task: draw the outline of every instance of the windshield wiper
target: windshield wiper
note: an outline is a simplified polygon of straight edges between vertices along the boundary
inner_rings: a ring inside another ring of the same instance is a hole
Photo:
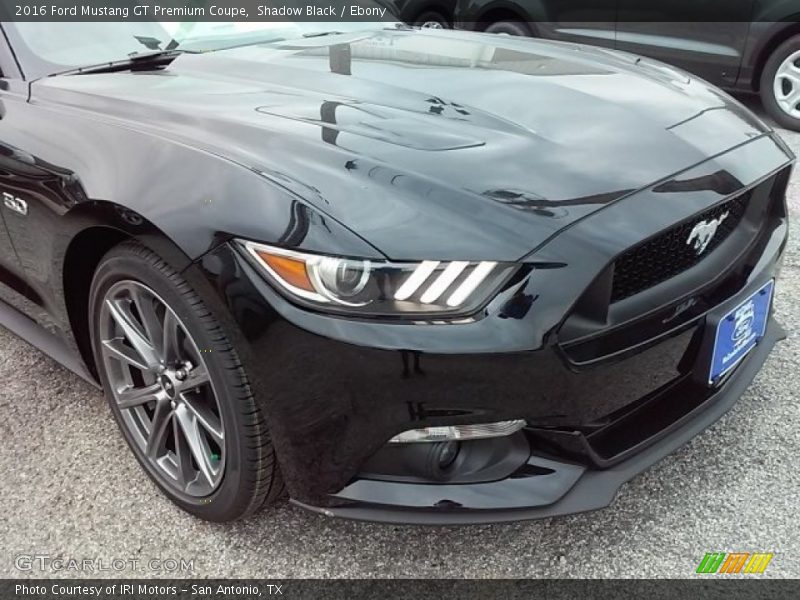
[[[125,59],[76,68],[65,72],[57,73],[57,75],[72,74],[91,74],[106,73],[129,70],[134,71],[140,71],[153,70],[169,64],[180,55],[184,53],[195,53],[190,51],[177,49],[171,49],[169,50],[159,50],[151,52],[136,52],[131,54]]]

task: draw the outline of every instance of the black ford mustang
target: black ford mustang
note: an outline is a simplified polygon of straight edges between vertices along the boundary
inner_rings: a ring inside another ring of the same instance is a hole
[[[3,200],[0,234],[0,322],[104,389],[122,433],[150,478],[179,506],[204,519],[238,518],[280,497],[285,487],[295,503],[326,514],[387,521],[448,523],[536,518],[607,506],[620,486],[715,421],[737,400],[783,332],[768,313],[787,232],[785,194],[793,157],[777,136],[732,98],[685,73],[647,59],[584,46],[462,32],[408,29],[396,25],[290,24],[229,30],[188,26],[169,32],[154,24],[4,24],[0,50],[0,184]]]

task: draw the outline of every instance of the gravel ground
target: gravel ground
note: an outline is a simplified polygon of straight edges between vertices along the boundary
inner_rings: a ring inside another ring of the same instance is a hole
[[[647,472],[625,485],[610,508],[589,514],[517,524],[447,528],[397,527],[332,520],[284,505],[239,523],[218,526],[196,520],[175,508],[156,491],[125,446],[100,393],[0,327],[0,432],[7,451],[0,453],[3,509],[0,519],[0,578],[50,574],[15,569],[16,556],[38,554],[52,557],[139,560],[139,570],[126,570],[118,575],[175,575],[164,570],[145,571],[150,558],[193,560],[193,577],[690,577],[706,551],[771,551],[777,554],[764,575],[770,577],[800,577],[800,534],[796,512],[800,489],[800,472],[795,465],[800,452],[800,411],[797,403],[800,386],[800,245],[796,227],[777,292],[777,312],[790,337],[777,346],[761,373],[735,408],[709,430]],[[800,175],[796,175],[790,187],[790,206],[796,220],[800,215]],[[781,131],[786,141],[800,154],[800,133]]]

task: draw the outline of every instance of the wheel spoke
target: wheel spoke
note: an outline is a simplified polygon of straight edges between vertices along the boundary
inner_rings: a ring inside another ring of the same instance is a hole
[[[119,301],[106,300],[106,304],[114,320],[120,328],[122,332],[134,349],[142,358],[149,367],[154,367],[158,362],[153,345],[132,316],[127,308],[123,308]]]
[[[794,77],[800,79],[800,67],[798,67],[794,60],[790,57],[780,66],[777,72],[777,76],[785,76],[790,78]]]
[[[148,462],[161,483],[194,497],[206,497],[216,489],[222,478],[225,466],[225,429],[210,372],[187,327],[183,325],[174,310],[154,291],[142,282],[125,279],[114,284],[106,293],[101,312],[102,320],[98,325],[103,366],[119,410],[114,412],[135,442],[137,453]]]
[[[123,338],[116,338],[103,341],[103,350],[106,355],[122,361],[142,371],[148,371],[151,367],[145,360],[132,349],[127,346],[123,343]]]
[[[210,382],[210,377],[206,368],[205,365],[200,364],[192,368],[187,372],[187,376],[183,383],[183,389],[188,390],[199,387]]]
[[[198,422],[194,414],[184,407],[180,406],[176,409],[175,414],[186,442],[200,472],[210,485],[214,486],[214,477],[210,454],[207,448],[207,445],[203,439],[203,435],[198,426]]]
[[[163,447],[163,443],[172,412],[169,402],[165,401],[161,401],[156,404],[155,411],[150,423],[146,447],[146,454],[151,458],[156,458],[159,450]]]
[[[785,70],[776,76],[778,79],[782,79],[787,81],[795,88],[800,80],[800,73],[792,71]]]
[[[162,329],[161,321],[157,316],[153,300],[143,289],[136,287],[131,289],[131,298],[142,320],[146,335],[151,344],[157,352],[163,355],[163,349],[161,345],[163,342],[161,333]]]
[[[180,358],[179,334],[180,326],[178,320],[170,310],[167,310],[164,318],[162,333],[162,349],[165,362],[177,362]]]
[[[120,409],[129,409],[157,399],[156,394],[161,388],[160,384],[156,383],[143,388],[136,388],[130,387],[117,393],[117,399]]]
[[[791,92],[778,100],[787,110],[794,110],[800,102],[800,83],[792,88]]]
[[[191,452],[186,439],[182,432],[181,427],[177,418],[171,418],[173,429],[173,435],[175,442],[175,450],[177,465],[177,472],[178,480],[184,489],[195,479],[195,472],[191,464]]]
[[[184,404],[197,421],[197,422],[221,447],[224,442],[224,431],[220,419],[209,410],[193,399],[191,394],[181,394]]]

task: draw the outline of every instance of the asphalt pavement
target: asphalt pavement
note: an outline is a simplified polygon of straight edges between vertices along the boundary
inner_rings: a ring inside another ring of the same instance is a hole
[[[800,234],[795,226],[776,294],[776,312],[789,337],[778,345],[749,390],[723,419],[678,451],[622,487],[614,503],[605,510],[567,517],[494,526],[440,527],[390,526],[328,519],[285,504],[238,523],[219,525],[199,521],[178,510],[155,489],[126,447],[99,392],[0,327],[0,537],[0,577],[59,576],[72,577],[127,576],[257,577],[270,578],[309,577],[691,577],[706,552],[775,552],[775,556],[762,577],[800,577],[800,529],[797,512],[800,501],[800,310]],[[96,571],[54,570],[50,561],[60,559],[90,560]],[[795,174],[789,189],[789,208],[795,220],[800,219],[800,175]],[[780,131],[787,143],[800,155],[800,133]]]

